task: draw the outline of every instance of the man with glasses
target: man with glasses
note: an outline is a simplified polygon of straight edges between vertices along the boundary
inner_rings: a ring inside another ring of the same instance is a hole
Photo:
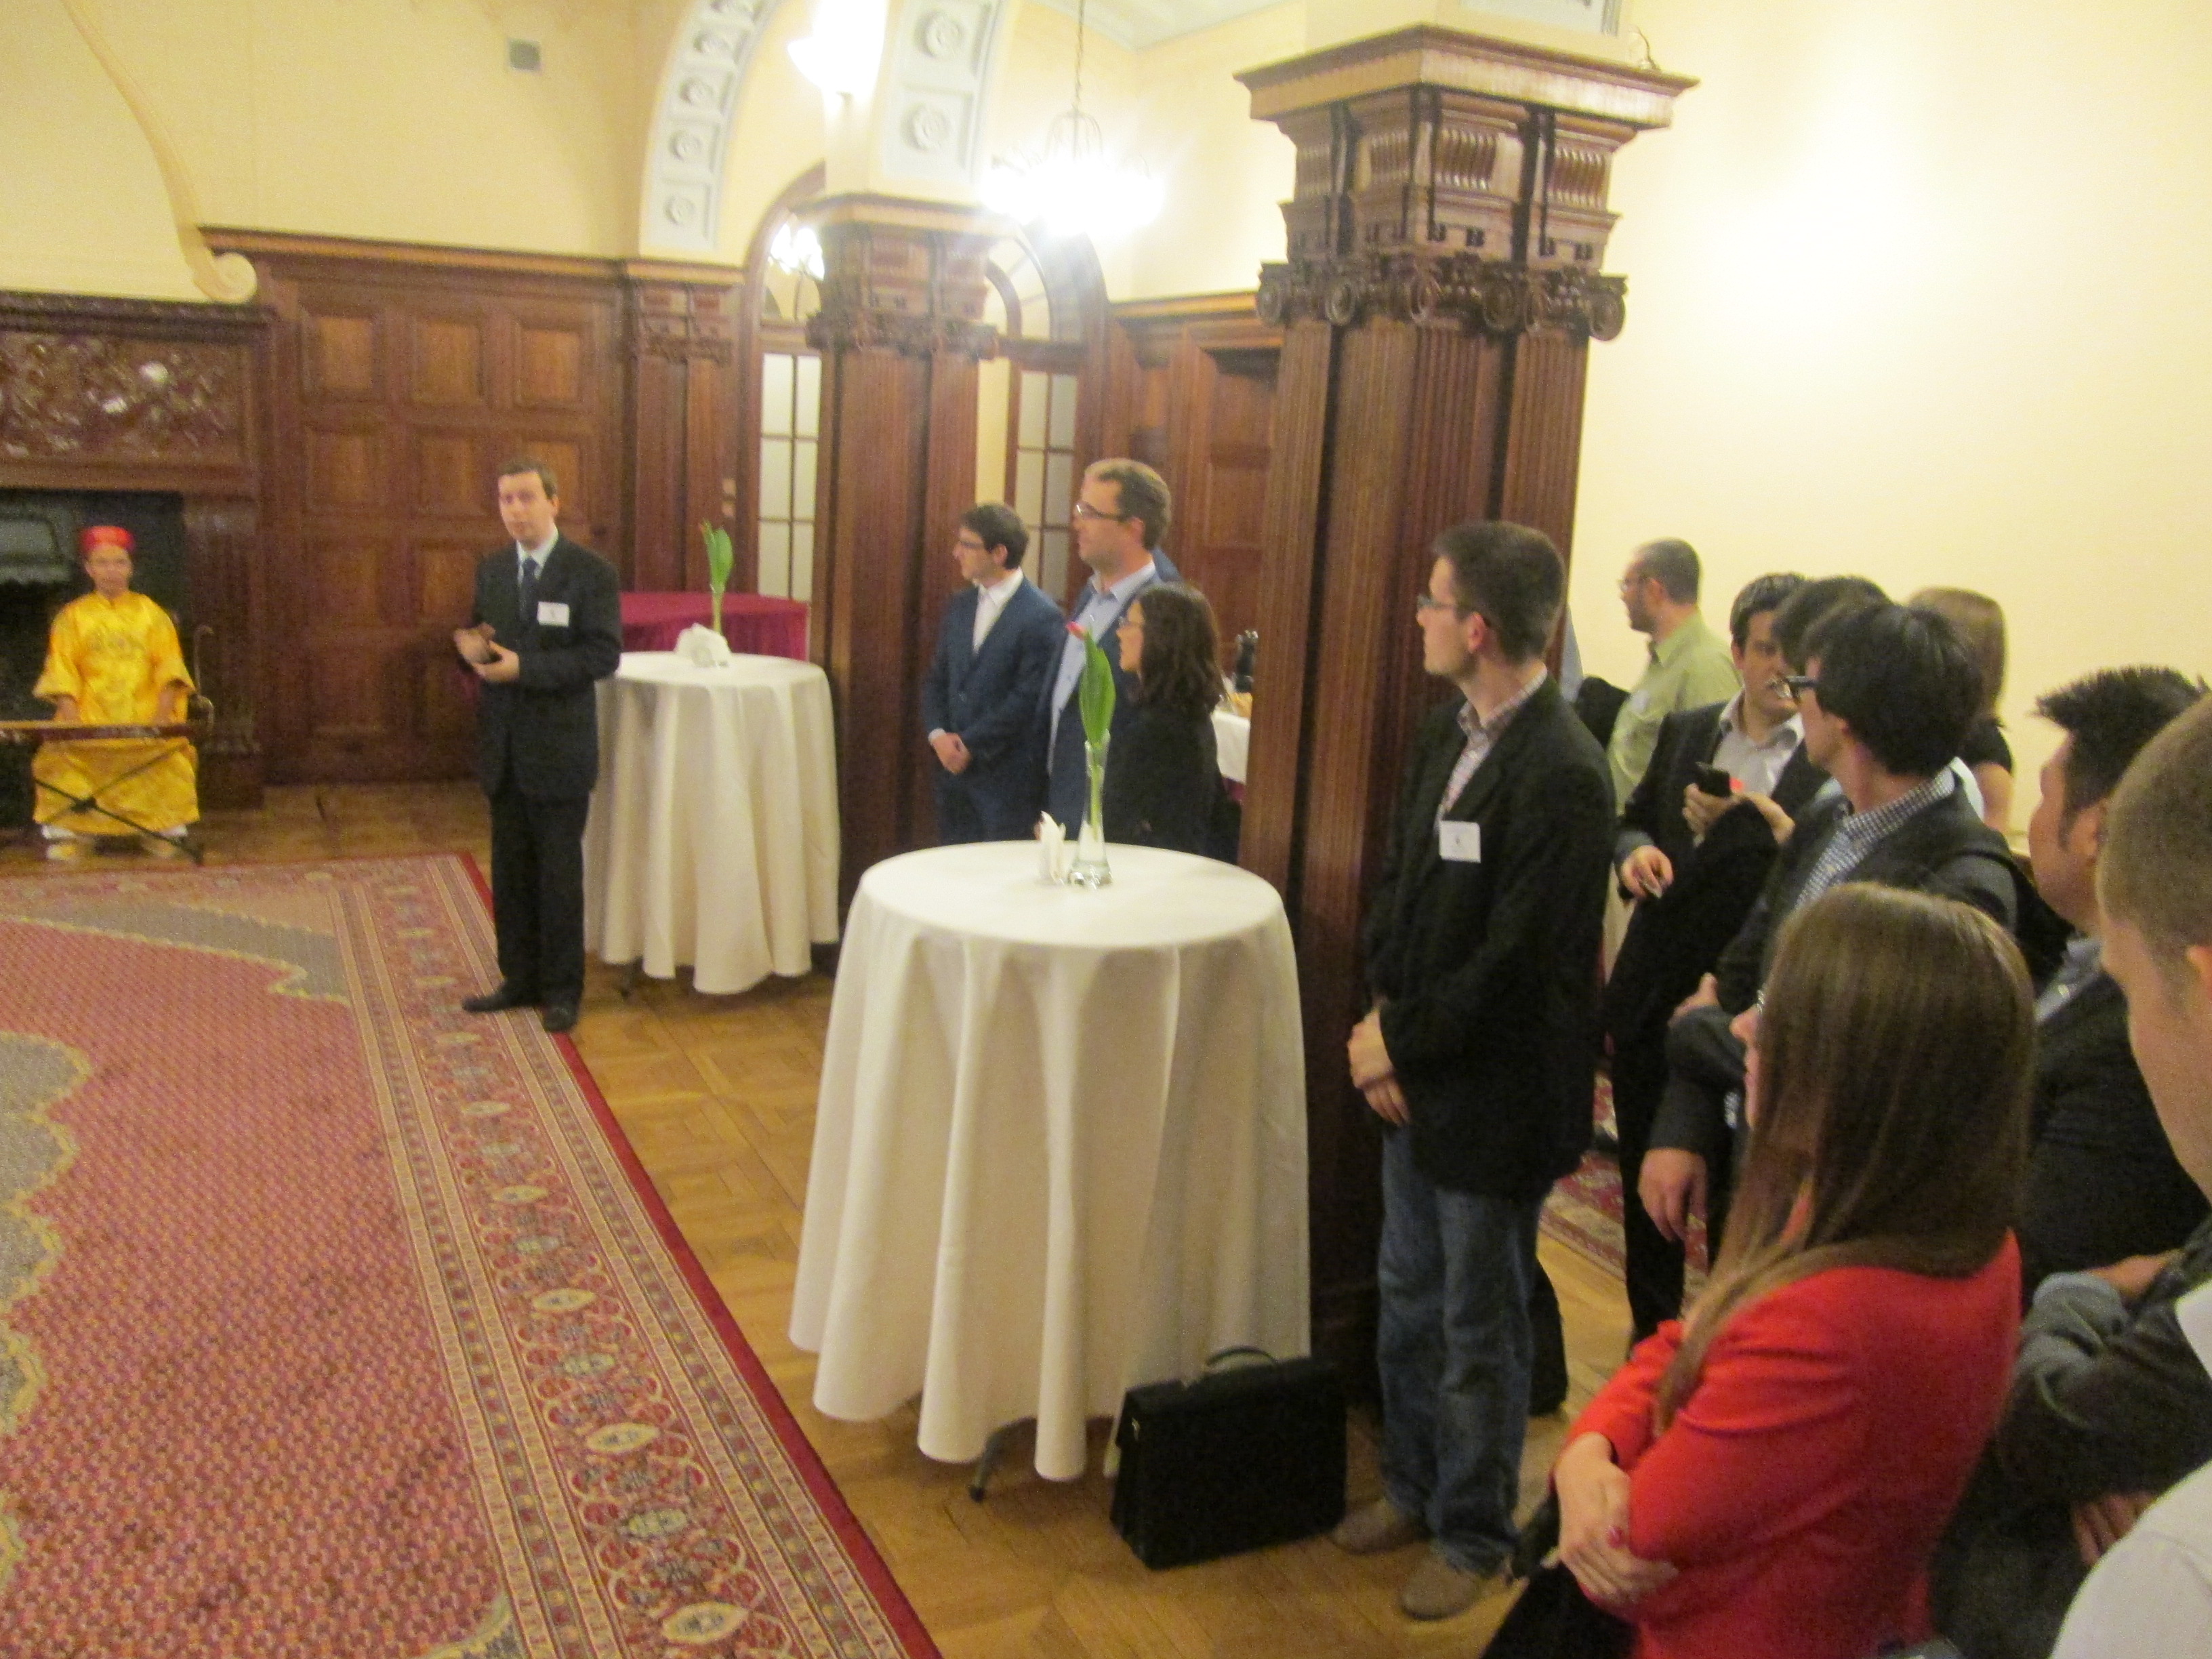
[[[1084,726],[1075,701],[1085,659],[1083,642],[1073,630],[1081,629],[1098,643],[1115,676],[1117,692],[1113,731],[1121,731],[1133,713],[1137,677],[1121,669],[1118,647],[1120,622],[1132,599],[1153,582],[1180,581],[1180,573],[1159,546],[1171,521],[1171,495],[1160,474],[1139,461],[1118,458],[1097,461],[1085,471],[1073,514],[1073,531],[1079,556],[1091,573],[1073,615],[1040,714],[1047,776],[1047,808],[1072,836],[1080,827],[1089,803]]]
[[[1783,921],[1841,881],[1875,882],[1964,901],[2015,930],[2023,880],[2003,837],[1984,824],[1949,767],[1981,704],[1979,672],[1955,630],[1935,613],[1868,599],[1847,581],[1808,585],[1783,608],[1777,628],[1785,643],[1802,641],[1803,671],[1785,677],[1803,726],[1805,755],[1838,786],[1816,799],[1789,832],[1784,848],[1744,924],[1667,1030],[1668,1077],[1638,1184],[1641,1202],[1661,1234],[1679,1241],[1693,1207],[1706,1203],[1709,1247],[1717,1252],[1726,1215],[1707,1176],[1734,1159],[1744,1051],[1729,1023],[1755,1002]]]
[[[1635,1193],[1666,1078],[1666,1033],[1672,1014],[1712,969],[1754,903],[1779,848],[1775,825],[1802,811],[1826,777],[1802,750],[1802,723],[1783,675],[1786,666],[1775,636],[1778,613],[1805,581],[1795,574],[1757,577],[1737,595],[1730,611],[1731,653],[1742,687],[1730,701],[1668,716],[1662,725],[1651,765],[1623,809],[1613,850],[1620,888],[1636,905],[1603,997],[1623,1192]],[[1680,1313],[1685,1265],[1680,1240],[1661,1232],[1638,1203],[1630,1202],[1624,1215],[1625,1273],[1635,1341]],[[1729,779],[1724,792],[1701,788],[1716,769]],[[1710,1180],[1724,1182],[1726,1169],[1714,1169]]]
[[[1547,676],[1543,655],[1561,606],[1564,569],[1552,543],[1534,529],[1493,522],[1463,525],[1437,538],[1426,592],[1417,600],[1425,670],[1458,693],[1430,714],[1409,753],[1398,811],[1363,934],[1373,1006],[1346,1044],[1352,1079],[1384,1127],[1378,1358],[1383,1404],[1383,1498],[1347,1516],[1333,1536],[1350,1553],[1381,1553],[1427,1540],[1431,1547],[1401,1591],[1400,1609],[1413,1619],[1443,1619],[1468,1608],[1502,1570],[1516,1537],[1514,1520],[1534,1353],[1530,1317],[1538,1214],[1553,1182],[1575,1167],[1590,1136],[1596,1032],[1595,975],[1613,812],[1604,755]]]

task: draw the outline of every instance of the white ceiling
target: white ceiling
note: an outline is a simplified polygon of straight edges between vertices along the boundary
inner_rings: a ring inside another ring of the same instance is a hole
[[[1088,0],[1087,27],[1128,48],[1137,51],[1178,36],[1195,33],[1279,3],[1281,0]],[[1072,17],[1078,14],[1078,0],[1039,0],[1041,3]]]

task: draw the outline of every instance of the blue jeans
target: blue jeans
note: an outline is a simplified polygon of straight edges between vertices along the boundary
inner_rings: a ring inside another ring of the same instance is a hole
[[[1518,1200],[1438,1188],[1415,1169],[1411,1133],[1401,1130],[1387,1135],[1382,1160],[1384,1209],[1378,1272],[1381,1297],[1378,1352],[1383,1410],[1382,1472],[1387,1496],[1398,1510],[1426,1523],[1440,1554],[1464,1571],[1487,1572],[1504,1562],[1516,1540],[1514,1517],[1528,1411],[1533,1345],[1528,1310],[1541,1199]]]

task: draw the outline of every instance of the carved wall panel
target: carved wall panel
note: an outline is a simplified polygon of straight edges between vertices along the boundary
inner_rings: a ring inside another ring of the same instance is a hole
[[[259,309],[45,294],[0,293],[0,489],[159,493],[180,499],[184,530],[183,634],[219,714],[216,730],[203,750],[201,799],[209,806],[250,805],[259,799],[261,757],[256,734],[262,597],[260,384],[258,368],[268,319]]]

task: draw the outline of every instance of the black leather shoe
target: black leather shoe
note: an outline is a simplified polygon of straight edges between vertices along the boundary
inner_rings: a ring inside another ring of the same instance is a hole
[[[464,1000],[461,1006],[465,1012],[474,1014],[493,1013],[520,1007],[535,1006],[538,1001],[538,997],[503,981],[495,991]]]
[[[550,1001],[544,1006],[541,1020],[544,1030],[549,1033],[558,1034],[571,1030],[578,1022],[579,1006],[575,1001]]]

